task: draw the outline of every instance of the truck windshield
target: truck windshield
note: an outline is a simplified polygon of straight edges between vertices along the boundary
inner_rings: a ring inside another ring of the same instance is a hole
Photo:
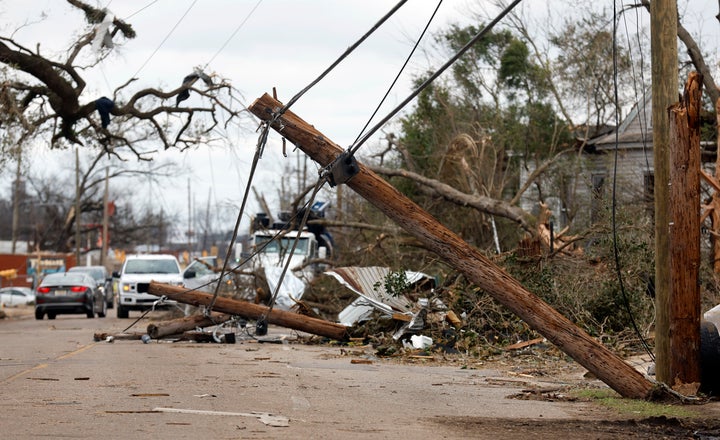
[[[127,274],[177,274],[180,272],[177,264],[173,260],[167,259],[135,259],[126,261],[125,272]]]
[[[281,249],[284,252],[289,252],[292,248],[295,237],[282,237],[274,240],[267,245],[262,252],[265,253],[280,253]],[[302,255],[308,255],[309,238],[301,237],[298,242],[295,252],[295,254]],[[272,240],[272,236],[256,236],[256,248],[259,249],[266,243]]]

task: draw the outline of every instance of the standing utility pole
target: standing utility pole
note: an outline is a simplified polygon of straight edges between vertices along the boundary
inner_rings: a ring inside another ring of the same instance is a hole
[[[16,173],[13,188],[13,199],[12,222],[12,244],[11,253],[15,255],[19,223],[20,197],[21,173],[21,163],[22,153],[20,150],[18,153]]]
[[[400,226],[461,273],[470,281],[489,294],[517,315],[533,328],[624,397],[639,398],[648,398],[653,390],[653,384],[640,373],[538,297],[525,289],[520,283],[443,225],[386,181],[376,175],[359,162],[356,167],[359,171],[346,183],[349,187],[377,207]],[[249,110],[263,121],[272,122],[271,126],[322,166],[329,166],[345,150],[331,141],[319,131],[290,111],[275,117],[274,112],[283,107],[281,103],[266,93],[250,106]]]
[[[655,341],[656,363],[656,379],[662,382],[672,384],[673,380],[670,368],[671,349],[669,329],[670,325],[668,311],[671,285],[669,243],[669,226],[670,221],[668,205],[670,177],[670,168],[669,151],[670,145],[668,108],[677,102],[679,88],[678,84],[677,23],[678,18],[676,0],[652,0],[650,7],[651,21],[652,98],[652,114],[654,163],[655,233],[655,282],[656,304],[656,336]]]
[[[76,168],[76,184],[75,205],[74,209],[75,213],[74,218],[75,222],[75,264],[80,266],[80,223],[81,219],[80,212],[80,174],[79,155],[79,151],[77,147],[75,148]]]
[[[187,234],[188,242],[187,244],[188,248],[188,254],[190,259],[192,258],[192,236],[193,232],[192,223],[192,206],[191,193],[191,189],[190,178],[187,182],[188,200],[188,230]],[[189,263],[190,260],[187,263]]]
[[[101,246],[100,265],[105,265],[108,248],[108,232],[109,214],[108,210],[109,194],[109,170],[106,166],[104,194],[103,197],[103,212]]]

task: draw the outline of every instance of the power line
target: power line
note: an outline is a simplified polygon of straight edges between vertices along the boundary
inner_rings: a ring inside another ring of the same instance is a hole
[[[345,52],[313,81],[293,97],[288,102],[279,112],[280,115],[290,108],[296,101],[321,80],[341,62],[363,42],[401,7],[408,1],[406,0],[401,0],[365,34],[351,46],[347,48]]]
[[[613,83],[615,106],[615,120],[616,124],[612,189],[612,231],[613,253],[615,262],[616,274],[621,294],[624,300],[624,305],[629,317],[634,330],[640,340],[643,347],[654,362],[655,358],[647,342],[641,333],[636,323],[624,285],[619,252],[616,215],[617,209],[617,174],[619,151],[619,120],[620,116],[619,109],[618,87],[617,38],[617,26],[618,18],[616,1],[613,1],[612,57],[613,67]]]
[[[157,3],[158,0],[154,0],[150,2],[150,3],[131,14],[127,16],[124,20],[128,20],[129,19],[148,8],[156,3]]]
[[[418,87],[413,92],[360,139],[347,149],[352,155],[378,130],[383,126],[422,91],[436,79],[466,52],[478,41],[494,28],[495,25],[518,5],[523,0],[515,0],[503,10],[503,11],[484,28],[479,32],[475,36],[441,67]]]
[[[442,0],[440,0],[423,30],[420,36],[417,40],[413,48],[407,57],[404,63],[398,72],[395,78],[383,97],[378,104],[376,108],[358,135],[355,141],[356,142],[367,128],[379,110],[393,88],[399,79],[402,73],[412,57],[428,29],[439,9],[442,3]]]
[[[232,235],[221,270],[219,279],[222,279],[227,271],[227,266],[231,251],[236,241],[240,224],[245,208],[256,169],[265,147],[272,121],[263,125],[261,133],[259,136],[247,184],[233,231]],[[322,79],[344,59],[353,51],[383,23],[399,9],[408,0],[402,0],[364,35],[355,43],[351,46],[329,67],[317,78],[292,98],[272,119],[275,120],[301,97],[305,93]],[[212,310],[218,294],[219,282],[215,287],[213,298],[207,310]]]
[[[259,0],[256,4],[241,23],[239,24],[233,32],[226,40],[222,45],[217,51],[204,66],[203,70],[207,68],[209,64],[211,64],[214,60],[224,49],[240,30],[248,20],[253,14],[263,1],[264,0]]]
[[[163,45],[186,17],[190,11],[194,6],[197,2],[197,0],[193,0],[193,1],[190,5],[185,12],[175,24],[158,46],[140,67],[137,71],[131,78],[136,78],[140,72],[156,54]]]

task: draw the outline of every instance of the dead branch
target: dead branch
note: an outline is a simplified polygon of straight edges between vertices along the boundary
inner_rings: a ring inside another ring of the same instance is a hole
[[[523,229],[534,236],[536,231],[531,225],[529,220],[530,215],[519,207],[513,206],[504,201],[480,195],[470,195],[457,190],[451,186],[434,179],[430,179],[418,174],[402,169],[392,169],[384,167],[373,166],[367,167],[376,173],[391,177],[397,176],[407,178],[433,190],[439,196],[453,203],[463,206],[469,206],[479,211],[509,219],[518,224]]]

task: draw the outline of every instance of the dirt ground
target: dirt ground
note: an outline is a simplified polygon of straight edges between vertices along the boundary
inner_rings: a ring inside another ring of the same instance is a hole
[[[374,347],[314,343],[285,329],[272,327],[265,341],[240,337],[235,345],[153,341],[145,345],[140,340],[92,341],[95,332],[120,332],[134,320],[88,319],[78,316],[59,316],[55,321],[36,321],[28,311],[5,309],[9,316],[0,320],[0,410],[3,414],[3,438],[69,437],[74,438],[321,438],[406,438],[421,439],[454,438],[505,439],[551,438],[576,439],[720,439],[720,403],[711,400],[700,405],[668,405],[669,415],[608,407],[598,400],[578,397],[577,390],[609,391],[604,384],[586,375],[586,371],[551,347],[542,346],[481,360],[437,353],[406,352],[399,356],[379,357]],[[682,408],[684,416],[672,415]],[[646,368],[639,359],[637,368]]]

